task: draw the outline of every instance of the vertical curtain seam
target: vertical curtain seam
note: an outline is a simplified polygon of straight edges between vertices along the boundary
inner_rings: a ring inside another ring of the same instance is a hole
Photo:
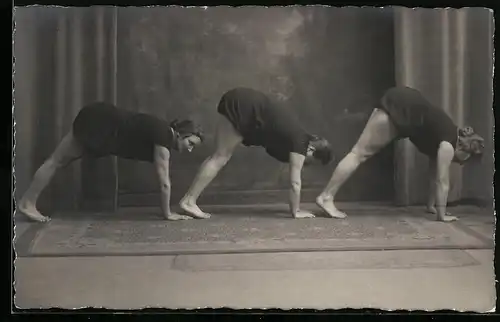
[[[112,78],[113,76],[112,85],[112,96],[113,104],[117,105],[117,92],[118,70],[118,61],[117,48],[118,26],[118,9],[115,5],[112,10],[113,16],[112,23],[112,44],[113,42],[112,50],[113,56],[112,54],[113,67]],[[118,160],[116,156],[112,156],[113,163],[114,180],[113,205],[113,210],[115,211],[119,208],[118,200],[119,178],[118,164]]]

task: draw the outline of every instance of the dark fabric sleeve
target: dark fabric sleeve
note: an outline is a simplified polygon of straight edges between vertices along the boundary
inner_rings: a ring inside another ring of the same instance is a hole
[[[289,138],[288,142],[283,142],[283,144],[279,144],[275,143],[266,147],[266,152],[271,156],[277,160],[281,162],[288,163],[290,158],[290,153],[296,153],[301,155],[306,156],[309,143],[308,135],[303,134],[298,134]]]
[[[433,128],[436,133],[436,136],[439,142],[446,141],[450,143],[455,149],[456,147],[458,132],[458,128],[450,117],[442,110],[435,109],[434,113],[438,115],[432,118],[432,122]]]
[[[294,152],[305,156],[307,154],[307,150],[309,143],[309,136],[302,126],[300,122],[294,114],[288,109],[281,106],[277,106],[272,116],[273,130],[270,136],[279,138],[281,149],[286,150],[287,154],[287,160],[289,157],[289,153]]]
[[[163,121],[155,121],[157,122],[152,122],[150,130],[150,137],[153,144],[165,147],[169,149],[173,146],[174,136],[172,128],[168,124],[167,122]]]
[[[300,134],[296,134],[298,135],[294,135],[291,139],[291,147],[290,152],[292,152],[306,156],[308,147],[309,145],[309,141],[306,135]]]
[[[289,161],[289,152],[285,150],[287,149],[273,148],[267,147],[266,150],[267,154],[279,161],[284,163],[288,163]]]

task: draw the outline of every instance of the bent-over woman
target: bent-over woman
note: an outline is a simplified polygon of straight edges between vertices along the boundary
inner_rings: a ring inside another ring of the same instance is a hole
[[[190,219],[190,217],[173,213],[170,209],[170,198],[171,186],[169,172],[170,151],[190,151],[202,142],[203,136],[200,129],[190,120],[186,120],[179,122],[175,121],[171,123],[156,117],[119,108],[111,104],[100,102],[84,106],[78,114],[73,123],[72,129],[62,140],[52,154],[35,173],[32,183],[19,202],[18,207],[19,211],[34,221],[44,222],[50,220],[38,211],[36,206],[39,195],[52,179],[57,170],[67,166],[85,155],[97,158],[111,155],[122,158],[154,163],[157,171],[161,190],[161,206],[165,218],[171,220]]]
[[[473,157],[482,155],[484,148],[484,139],[469,126],[460,129],[443,110],[430,103],[418,90],[407,87],[395,87],[388,90],[382,98],[379,105],[373,111],[359,139],[348,155],[337,166],[329,182],[322,193],[317,197],[316,202],[326,213],[335,218],[343,218],[347,215],[338,210],[334,203],[335,195],[344,183],[360,165],[396,139],[409,138],[419,151],[428,156],[430,161],[430,191],[427,206],[428,211],[437,215],[437,221],[452,221],[458,219],[446,212],[449,187],[449,169],[452,162],[463,164]]]

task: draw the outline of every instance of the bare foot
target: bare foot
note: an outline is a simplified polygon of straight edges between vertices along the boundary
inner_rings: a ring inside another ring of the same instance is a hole
[[[202,211],[196,204],[187,202],[185,201],[181,201],[180,204],[181,209],[190,216],[200,219],[207,219],[211,217],[211,215]]]
[[[167,221],[168,220],[175,221],[182,220],[186,220],[193,219],[192,217],[184,215],[181,215],[176,213],[172,213],[166,216]]]
[[[437,209],[435,207],[431,206],[427,206],[426,209],[427,212],[433,214],[437,214]]]
[[[442,217],[440,216],[437,217],[437,221],[445,222],[449,222],[456,221],[459,219],[457,217],[448,215],[446,215]]]
[[[316,204],[331,217],[334,218],[343,219],[347,217],[347,215],[336,208],[331,198],[326,198],[322,196],[318,196],[316,200]]]
[[[434,207],[428,207],[427,206],[426,211],[429,213],[433,214],[437,214],[437,209]],[[446,211],[446,215],[451,215],[451,213],[447,212]]]
[[[438,216],[437,220],[440,221],[446,222],[458,220],[458,218],[454,216],[452,216],[450,212],[446,212],[445,217],[442,219]],[[434,207],[429,207],[429,205],[426,209],[427,212],[433,214],[437,215],[437,209]]]
[[[298,211],[294,216],[295,219],[312,218],[316,217],[315,216],[314,214],[304,211]]]
[[[42,215],[36,208],[36,206],[31,202],[21,200],[18,206],[18,210],[30,219],[34,221],[41,222],[46,222],[50,221],[50,218]]]

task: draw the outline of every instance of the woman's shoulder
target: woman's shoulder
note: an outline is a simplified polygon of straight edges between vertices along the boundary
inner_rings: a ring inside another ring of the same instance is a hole
[[[399,97],[403,96],[405,97],[416,96],[420,97],[424,95],[418,90],[414,88],[407,86],[395,86],[386,90],[384,96],[389,97]]]

